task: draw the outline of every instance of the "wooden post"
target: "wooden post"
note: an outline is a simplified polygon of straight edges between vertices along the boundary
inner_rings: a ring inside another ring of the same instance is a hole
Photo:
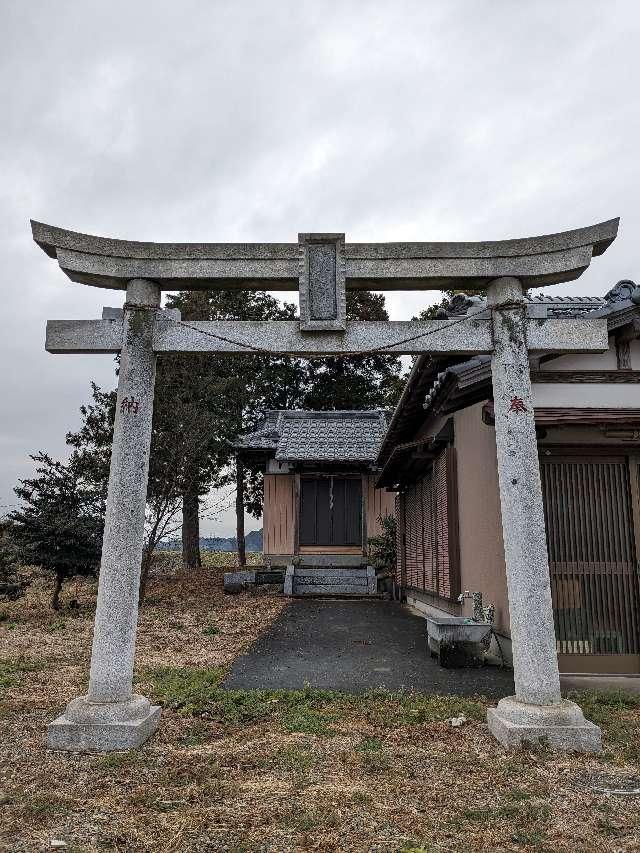
[[[182,526],[182,554],[183,568],[191,570],[202,567],[199,541],[200,541],[199,515],[200,507],[196,465],[192,465],[189,474],[190,479],[183,495]]]
[[[236,455],[236,526],[237,534],[238,563],[241,568],[246,565],[245,537],[244,524],[244,467],[239,455]]]

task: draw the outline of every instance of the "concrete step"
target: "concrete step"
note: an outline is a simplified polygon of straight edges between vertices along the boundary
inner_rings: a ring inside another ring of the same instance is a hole
[[[323,595],[338,596],[342,597],[346,596],[361,597],[368,596],[368,586],[357,587],[344,585],[324,585],[320,584],[308,585],[298,585],[294,583],[293,588],[293,595],[300,596]]]
[[[330,566],[320,567],[303,565],[295,567],[292,573],[289,569],[285,578],[284,589],[285,595],[306,596],[364,597],[377,594],[375,578],[365,566],[353,568]]]
[[[317,567],[301,566],[295,568],[294,575],[297,576],[313,577],[336,576],[350,578],[358,578],[367,577],[367,567],[350,568],[338,567]]]
[[[293,594],[298,595],[332,594],[339,595],[367,595],[369,592],[368,587],[357,587],[344,585],[330,584],[325,585],[321,584],[312,585],[299,585],[293,584]]]
[[[320,576],[310,575],[305,574],[303,575],[294,575],[294,581],[303,584],[332,584],[334,583],[346,585],[367,585],[368,579],[366,575],[357,577],[347,577],[340,575],[328,574]]]

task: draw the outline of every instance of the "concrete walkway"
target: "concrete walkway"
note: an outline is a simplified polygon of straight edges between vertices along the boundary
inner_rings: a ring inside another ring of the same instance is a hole
[[[636,676],[603,676],[595,675],[591,676],[573,675],[561,675],[560,679],[562,692],[587,690],[616,691],[621,690],[631,695],[640,695],[640,678]]]
[[[426,643],[426,622],[401,604],[385,601],[355,601],[294,599],[274,623],[233,666],[222,686],[231,689],[299,689],[306,685],[357,694],[375,688],[468,696],[483,695],[495,700],[514,693],[512,672],[495,667],[444,670],[428,655]]]

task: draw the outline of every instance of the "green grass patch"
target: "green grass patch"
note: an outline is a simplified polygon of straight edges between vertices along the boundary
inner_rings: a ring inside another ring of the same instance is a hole
[[[305,773],[317,765],[319,761],[319,757],[312,752],[308,744],[302,745],[293,745],[286,748],[273,757],[270,766],[286,771],[300,773]]]
[[[215,636],[220,633],[220,629],[214,625],[205,626],[202,630],[202,634],[205,636]]]
[[[373,800],[372,796],[367,793],[363,791],[354,791],[352,795],[351,794],[351,799],[354,804],[365,806],[369,806],[373,804]]]
[[[382,742],[379,738],[373,737],[365,737],[355,748],[356,750],[362,752],[377,752],[382,750],[383,746]]]
[[[106,769],[118,769],[122,767],[128,768],[140,764],[140,753],[136,750],[130,750],[130,751],[110,753],[99,759],[99,766]]]
[[[187,715],[198,715],[202,713],[210,702],[214,701],[219,691],[218,687],[225,673],[223,668],[162,667],[147,670],[142,673],[142,678],[150,683],[154,698],[165,706],[171,708]]]
[[[310,708],[303,707],[293,709],[282,718],[282,725],[287,732],[294,733],[298,733],[311,734],[319,736],[325,736],[330,734],[330,729],[329,724],[335,717],[320,713]]]
[[[58,796],[51,794],[52,795],[43,794],[29,797],[24,804],[23,810],[26,815],[43,819],[68,810],[68,803]]]
[[[512,835],[512,841],[523,846],[533,848],[541,847],[545,842],[545,838],[543,834],[538,831],[532,831],[530,832],[518,830]]]
[[[30,660],[23,657],[13,658],[0,660],[0,688],[7,688],[19,686],[25,674],[42,670],[44,666],[42,662]]]
[[[326,707],[340,698],[339,694],[308,689],[296,691],[240,690],[223,690],[219,685],[225,673],[221,668],[204,669],[164,667],[148,670],[143,674],[144,680],[148,682],[154,699],[182,714],[194,716],[206,715],[207,719],[230,725],[245,725],[267,720],[278,721],[287,732],[323,735],[329,733],[328,723],[336,716],[323,711]]]
[[[375,726],[393,728],[435,723],[464,713],[469,720],[484,719],[485,706],[482,702],[459,697],[396,693],[377,691],[360,695],[353,695],[307,687],[300,690],[226,690],[219,687],[226,671],[222,668],[164,667],[145,670],[140,677],[151,696],[165,706],[187,716],[204,717],[208,720],[231,726],[240,726],[272,721],[288,732],[320,736],[332,734],[332,723],[349,718],[363,717]],[[383,743],[375,738],[365,739],[357,748],[364,752],[380,751]]]
[[[620,757],[631,763],[640,763],[640,696],[632,695],[621,690],[610,691],[590,690],[567,693],[567,698],[579,704],[586,718],[603,728],[605,755],[609,757]]]
[[[371,724],[382,727],[414,726],[444,721],[450,718],[464,715],[470,720],[484,720],[486,713],[486,704],[482,701],[447,695],[427,695],[412,693],[402,693],[394,694],[381,691],[373,691],[356,698],[361,700],[363,713]]]

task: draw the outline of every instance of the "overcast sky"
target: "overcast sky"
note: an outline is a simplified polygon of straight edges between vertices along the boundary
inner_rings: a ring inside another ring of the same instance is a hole
[[[599,295],[621,278],[639,278],[640,3],[596,0],[514,2],[510,0],[275,2],[202,0],[191,2],[3,0],[0,55],[2,104],[0,211],[2,248],[0,504],[13,504],[12,485],[32,470],[28,454],[41,448],[63,456],[65,431],[78,424],[78,407],[87,397],[91,378],[106,387],[114,386],[113,360],[107,356],[47,355],[43,346],[46,319],[99,317],[103,305],[121,305],[123,295],[72,283],[30,240],[29,218],[99,235],[154,241],[296,241],[298,231],[346,231],[347,241],[500,239],[553,232],[622,216],[618,241],[577,281],[554,291]],[[432,293],[387,296],[392,318],[406,318],[436,297]],[[230,512],[205,532],[228,535],[234,523]]]

